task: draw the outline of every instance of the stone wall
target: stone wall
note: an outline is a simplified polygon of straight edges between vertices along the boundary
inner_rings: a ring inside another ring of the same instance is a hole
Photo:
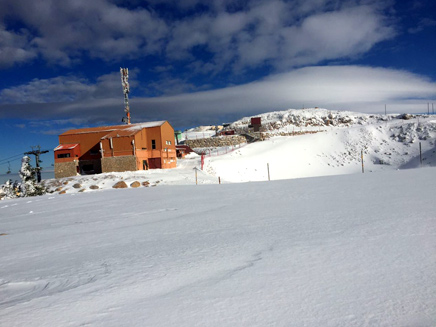
[[[102,171],[103,173],[108,172],[116,172],[131,171],[135,171],[137,170],[136,163],[136,157],[134,156],[120,156],[116,157],[108,157],[102,158],[101,163]]]
[[[197,139],[193,140],[186,140],[185,143],[187,145],[191,148],[199,148],[220,147],[236,145],[243,143],[246,143],[246,138],[238,135],[234,135],[236,136],[226,136],[210,138]]]
[[[77,168],[76,168],[78,164],[77,161],[56,163],[55,162],[54,167],[55,178],[60,178],[73,176],[77,175]]]

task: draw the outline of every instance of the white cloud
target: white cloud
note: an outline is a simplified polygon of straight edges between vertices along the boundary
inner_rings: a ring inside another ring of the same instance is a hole
[[[387,104],[389,112],[427,112],[427,102],[436,102],[436,83],[424,77],[407,72],[391,69],[354,66],[317,66],[297,69],[287,73],[273,75],[265,79],[247,84],[209,91],[150,98],[131,98],[131,111],[133,122],[168,119],[174,126],[192,126],[198,124],[211,124],[269,111],[308,107],[324,107],[329,109],[350,110],[371,113],[384,113],[384,105]],[[79,118],[91,122],[101,121],[107,123],[118,123],[123,114],[122,96],[95,98],[84,101],[76,101],[60,104],[25,104],[12,106],[0,105],[0,118],[16,117],[20,118],[27,117],[35,119],[64,119]]]
[[[95,86],[87,84],[85,80],[76,78],[60,77],[49,79],[34,79],[29,83],[15,87],[4,89],[0,92],[0,103],[6,103],[10,104],[19,103],[36,103],[59,102],[64,102],[73,101],[87,96]]]
[[[7,104],[36,103],[45,103],[68,102],[83,100],[88,100],[102,98],[109,98],[117,96],[122,96],[122,90],[119,72],[107,74],[98,77],[95,83],[91,83],[88,79],[71,76],[63,76],[47,79],[34,79],[28,83],[14,87],[4,89],[0,91],[0,103]],[[134,89],[138,84],[136,77],[139,71],[138,69],[129,69],[130,84]]]
[[[409,33],[414,34],[418,33],[424,30],[429,27],[435,27],[436,25],[436,21],[435,19],[427,18],[422,18],[415,27],[409,28],[408,31]]]
[[[205,59],[197,53],[199,47],[210,53],[209,68],[216,72],[227,70],[235,72],[267,64],[281,70],[308,64],[314,64],[331,59],[346,58],[364,53],[377,43],[395,36],[394,29],[389,23],[385,12],[377,1],[359,0],[340,1],[314,0],[296,0],[212,1],[206,3],[194,0],[186,1],[155,0],[150,3],[156,5],[163,3],[184,10],[180,15],[170,19],[163,12],[155,11],[152,6],[123,8],[123,2],[104,0],[67,0],[63,1],[45,0],[31,2],[24,0],[5,0],[0,9],[33,31],[34,35],[23,36],[12,30],[3,30],[4,34],[13,39],[7,51],[14,52],[17,61],[32,60],[38,53],[47,60],[62,65],[70,65],[76,61],[88,57],[109,60],[137,59],[152,55],[158,55],[168,59],[201,63]],[[191,8],[204,8],[198,12]],[[0,12],[0,19],[7,14]],[[10,55],[1,55],[5,58]]]
[[[24,29],[17,33],[8,31],[0,24],[0,67],[8,67],[13,65],[17,63],[25,62],[29,60],[33,59],[37,56],[37,52],[33,47],[29,45],[29,33]]]
[[[151,12],[145,9],[129,10],[115,5],[105,0],[84,1],[86,0],[63,1],[43,0],[35,2],[23,0],[12,0],[0,6],[0,11],[4,10],[10,16],[36,31],[37,36],[32,39],[31,44],[45,58],[53,62],[63,65],[69,65],[74,58],[81,58],[84,54],[108,60],[126,57],[132,57],[136,58],[142,55],[158,53],[162,48],[162,38],[166,36],[168,28],[164,21]]]

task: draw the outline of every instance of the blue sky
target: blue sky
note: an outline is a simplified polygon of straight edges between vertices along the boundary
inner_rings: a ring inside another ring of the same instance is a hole
[[[52,150],[58,143],[57,135],[71,128],[119,124],[124,114],[119,67],[128,67],[130,72],[130,98],[132,122],[167,120],[177,129],[201,125],[217,124],[264,112],[292,108],[313,107],[383,114],[385,103],[389,112],[427,112],[427,103],[436,103],[436,3],[432,0],[386,1],[364,0],[337,1],[327,0],[209,0],[152,0],[148,1],[86,0],[1,0],[0,5],[0,118],[1,139],[0,174],[8,169],[6,159],[30,150],[30,146],[40,144],[42,148]],[[53,163],[53,152],[42,156],[45,167]],[[18,169],[20,162],[14,158],[9,160],[13,171]]]

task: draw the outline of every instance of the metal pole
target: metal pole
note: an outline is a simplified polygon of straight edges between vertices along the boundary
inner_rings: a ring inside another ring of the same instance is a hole
[[[364,168],[363,153],[363,149],[361,152],[361,157],[362,169],[362,173],[364,173]]]
[[[270,181],[270,176],[269,163],[267,163],[268,178],[268,181]]]
[[[420,165],[422,168],[422,151],[421,142],[419,142],[419,146],[420,158]]]
[[[37,176],[37,182],[40,183],[41,181],[41,170],[39,156],[42,154],[49,152],[48,150],[41,151],[40,148],[39,144],[38,146],[32,147],[32,151],[26,152],[23,154],[30,154],[35,156],[36,163],[36,167],[35,169]],[[38,150],[34,150],[35,147]]]
[[[220,185],[221,183],[220,177],[219,176],[218,179]]]
[[[195,169],[195,175],[196,185],[198,185],[197,173],[197,169]]]
[[[42,182],[41,181],[41,171],[40,171],[41,169],[39,165],[39,154],[37,153],[35,154],[36,164],[37,180],[38,183]]]

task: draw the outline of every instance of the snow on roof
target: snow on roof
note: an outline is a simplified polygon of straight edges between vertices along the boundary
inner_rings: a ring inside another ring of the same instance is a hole
[[[162,126],[166,121],[158,121],[154,122],[150,122],[134,124],[129,125],[125,125],[125,128],[121,129],[112,130],[110,133],[102,137],[101,139],[105,139],[113,137],[128,136],[134,135],[138,132],[145,128],[149,128]]]
[[[125,130],[129,130],[131,135],[145,128],[157,127],[162,125],[167,121],[156,121],[152,122],[139,123],[128,125],[121,125],[109,126],[95,127],[69,130],[60,135],[82,134],[91,133],[105,132],[109,132]]]
[[[128,128],[126,129],[135,130],[140,130],[144,128],[148,128],[161,126],[166,122],[164,119],[163,121],[159,121],[149,122],[140,123],[128,125],[127,124]]]
[[[57,146],[54,150],[54,151],[61,150],[69,150],[73,149],[79,145],[80,144],[61,144]]]

